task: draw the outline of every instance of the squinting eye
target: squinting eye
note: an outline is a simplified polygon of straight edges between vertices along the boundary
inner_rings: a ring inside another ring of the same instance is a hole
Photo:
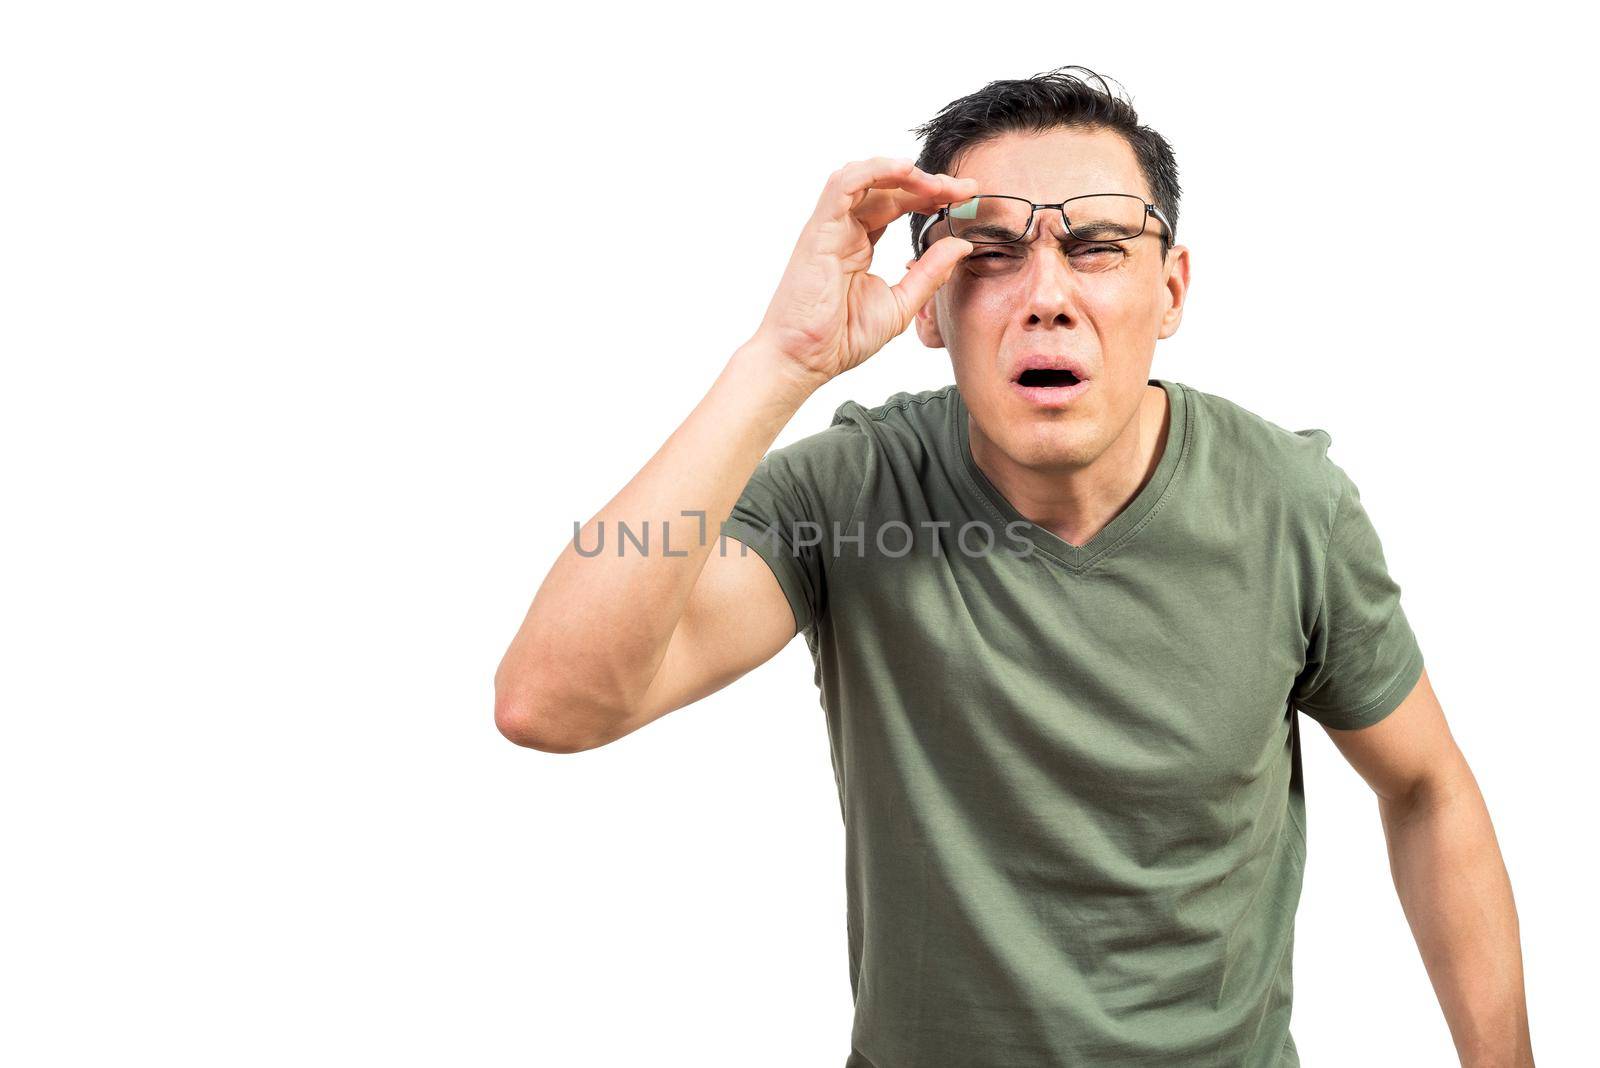
[[[1112,269],[1126,257],[1128,251],[1120,246],[1108,245],[1104,246],[1088,246],[1071,249],[1066,253],[1079,271],[1100,271]],[[965,259],[971,270],[988,274],[1005,273],[1018,269],[1026,259],[1026,255],[1011,251],[990,249],[971,253]]]

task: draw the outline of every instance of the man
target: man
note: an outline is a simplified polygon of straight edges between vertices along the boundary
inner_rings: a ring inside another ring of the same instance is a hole
[[[849,164],[830,177],[759,329],[648,464],[581,532],[551,570],[497,673],[496,723],[514,742],[553,753],[598,747],[726,686],[803,632],[815,662],[846,827],[849,966],[856,1007],[849,1067],[1299,1064],[1289,1028],[1293,923],[1306,851],[1298,711],[1316,719],[1378,795],[1397,890],[1464,1064],[1531,1065],[1515,905],[1482,797],[1448,730],[1357,487],[1328,456],[1325,430],[1287,431],[1219,397],[1149,373],[1156,341],[1177,331],[1190,276],[1188,249],[1175,244],[1178,178],[1169,145],[1108,89],[1062,71],[985,86],[927,123],[921,164],[882,158]],[[925,345],[949,349],[956,383],[867,407],[847,401],[826,430],[762,456],[809,393],[872,355],[912,323]],[[910,213],[917,257],[894,288],[869,273],[874,244],[893,220]],[[637,531],[656,525],[654,550],[625,552],[618,523]]]

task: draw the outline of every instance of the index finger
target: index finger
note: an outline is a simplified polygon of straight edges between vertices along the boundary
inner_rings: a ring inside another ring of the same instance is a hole
[[[835,174],[824,197],[830,215],[838,219],[852,213],[867,231],[877,230],[907,213],[952,202],[975,193],[976,179],[925,172],[911,160],[880,158],[848,165]]]

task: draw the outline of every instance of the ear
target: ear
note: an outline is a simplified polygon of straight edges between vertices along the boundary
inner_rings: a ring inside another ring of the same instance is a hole
[[[1170,301],[1162,316],[1158,338],[1167,338],[1176,333],[1181,320],[1190,280],[1190,252],[1186,246],[1176,245],[1167,254],[1163,268],[1165,274],[1164,289]]]
[[[919,338],[926,347],[937,349],[946,347],[941,335],[936,314],[936,305],[943,287],[940,291],[936,291],[915,314],[913,324]],[[906,266],[908,270],[916,262],[912,259]]]

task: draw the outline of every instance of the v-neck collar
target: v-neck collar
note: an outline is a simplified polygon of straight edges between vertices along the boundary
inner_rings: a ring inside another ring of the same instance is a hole
[[[972,488],[998,512],[1005,523],[1022,523],[1020,531],[1046,556],[1073,571],[1085,570],[1107,553],[1138,533],[1166,496],[1187,453],[1192,435],[1192,421],[1185,389],[1181,383],[1153,377],[1146,384],[1162,386],[1168,397],[1170,415],[1161,457],[1152,476],[1130,502],[1111,521],[1083,546],[1076,546],[1025,518],[998,490],[976,464],[970,448],[967,408],[958,387],[951,388],[955,401],[951,407],[955,447]]]

